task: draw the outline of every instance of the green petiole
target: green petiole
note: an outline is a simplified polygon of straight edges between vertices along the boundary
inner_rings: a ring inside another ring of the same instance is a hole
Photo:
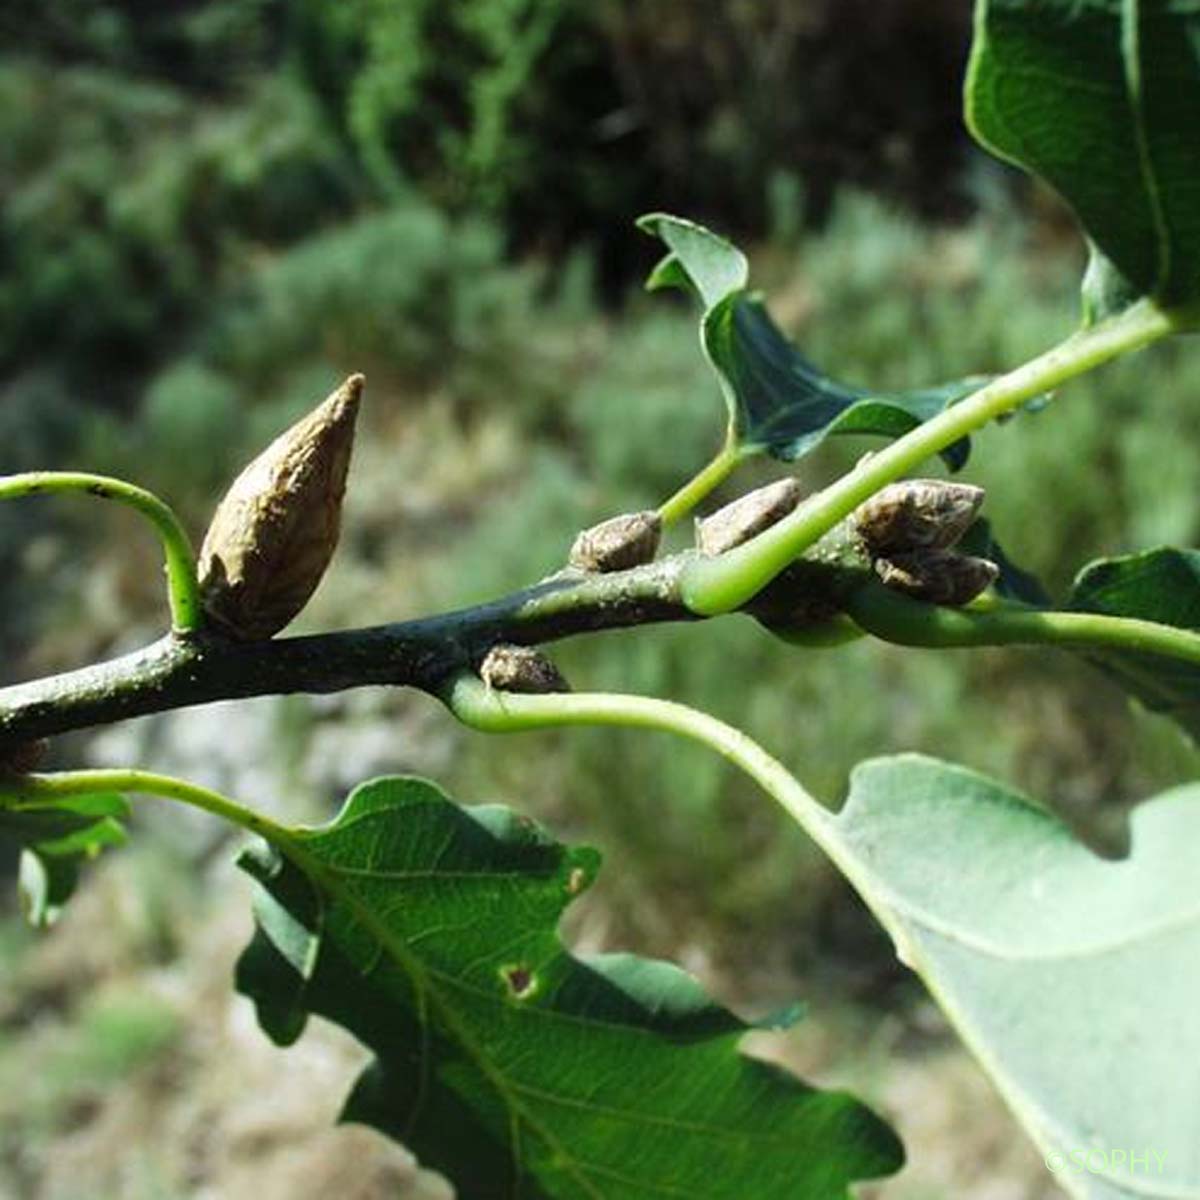
[[[563,726],[607,725],[669,732],[699,742],[742,769],[771,795],[831,854],[835,851],[825,832],[832,815],[798,783],[787,768],[741,731],[709,715],[676,702],[635,695],[600,693],[519,694],[490,688],[474,674],[463,673],[450,681],[442,696],[452,713],[467,726],[485,732],[507,733]]]
[[[847,613],[861,629],[883,640],[909,646],[943,648],[1014,645],[1046,645],[1079,648],[1122,650],[1154,654],[1200,665],[1200,633],[1146,620],[1079,611],[1055,611],[1015,606],[991,605],[983,609],[942,607],[918,601],[879,585],[868,585],[853,593],[844,603]]]
[[[210,789],[166,775],[134,769],[91,769],[65,772],[14,776],[0,781],[0,806],[15,811],[48,807],[66,798],[100,792],[134,793],[178,801],[207,812],[282,847],[291,847],[296,840],[288,829]]]
[[[476,675],[463,673],[450,681],[442,694],[446,705],[463,724],[483,732],[508,733],[563,726],[607,725],[661,731],[688,738],[716,752],[748,775],[797,822],[852,884],[900,949],[906,941],[904,929],[883,904],[877,904],[871,881],[837,832],[836,815],[815,799],[783,764],[741,731],[709,715],[675,702],[642,696],[604,693],[518,694],[489,689]]]
[[[153,493],[120,479],[80,472],[46,472],[26,473],[0,477],[0,499],[73,493],[80,493],[118,502],[135,510],[151,522],[159,536],[164,552],[168,594],[173,630],[178,633],[194,632],[203,625],[203,610],[197,576],[196,560],[189,537],[173,510]]]
[[[747,455],[737,446],[734,433],[731,427],[722,448],[707,465],[660,506],[658,511],[664,527],[672,526],[692,512],[698,504],[727,478]]]

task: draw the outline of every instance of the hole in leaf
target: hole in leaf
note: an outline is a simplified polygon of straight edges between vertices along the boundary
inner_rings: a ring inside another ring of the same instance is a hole
[[[531,968],[525,964],[511,964],[500,968],[500,974],[513,998],[520,1000],[528,999],[537,991],[537,977]]]

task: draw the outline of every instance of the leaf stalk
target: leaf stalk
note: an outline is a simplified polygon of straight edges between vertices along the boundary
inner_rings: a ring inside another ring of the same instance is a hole
[[[200,629],[205,621],[198,580],[195,555],[189,538],[175,512],[156,495],[124,480],[89,473],[39,471],[0,477],[0,500],[39,495],[81,493],[124,504],[150,521],[159,536],[164,554],[168,596],[173,631],[180,634],[192,633]]]
[[[664,527],[669,527],[676,524],[690,513],[733,472],[746,455],[738,446],[731,428],[721,449],[708,464],[661,505],[658,511]]]
[[[848,615],[865,631],[885,641],[914,647],[947,648],[1013,645],[1044,645],[1155,654],[1200,666],[1200,633],[1147,620],[1080,611],[1051,611],[1019,606],[993,606],[983,610],[944,607],[915,600],[882,586],[868,585],[851,594],[845,602]]]
[[[14,776],[0,781],[0,806],[15,811],[52,807],[66,798],[101,792],[131,793],[176,801],[207,812],[281,847],[290,847],[295,840],[289,830],[266,817],[210,789],[171,776],[135,769],[111,769],[105,768]]]

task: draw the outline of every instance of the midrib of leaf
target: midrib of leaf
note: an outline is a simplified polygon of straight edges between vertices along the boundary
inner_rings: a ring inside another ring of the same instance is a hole
[[[578,1159],[580,1166],[593,1174],[606,1178],[618,1183],[667,1197],[693,1196],[693,1191],[673,1187],[659,1183],[649,1183],[643,1179],[623,1173],[613,1168]]]
[[[999,1043],[985,1035],[978,1024],[979,1006],[955,986],[954,974],[939,964],[942,943],[947,951],[957,948],[993,956],[998,962],[1013,963],[1048,961],[1041,956],[1018,959],[998,952],[989,942],[969,937],[940,918],[931,917],[922,906],[898,898],[895,888],[880,883],[883,874],[869,870],[855,886],[870,885],[863,894],[894,940],[900,959],[921,977],[933,997],[1004,1098],[1044,1153],[1087,1144],[1087,1134],[1045,1108],[1041,1091],[1031,1088],[1010,1073]],[[1187,1185],[1169,1184],[1160,1179],[1103,1175],[1105,1195],[1147,1196],[1157,1200],[1200,1200],[1200,1189]],[[1153,926],[1150,937],[1169,932],[1174,924],[1184,925],[1200,916],[1200,912],[1190,908],[1176,920]],[[841,816],[833,814],[828,823],[831,834],[840,839],[852,858],[863,855],[837,826]],[[1089,1190],[1076,1190],[1065,1177],[1060,1180],[1064,1187],[1081,1198],[1099,1195]],[[977,773],[961,768],[949,768],[969,778],[977,778]],[[1054,960],[1081,957],[1071,953],[1053,955]],[[1111,943],[1114,949],[1122,949],[1124,938]]]
[[[719,1125],[696,1121],[688,1121],[655,1113],[612,1107],[547,1091],[532,1085],[509,1080],[506,1089],[566,1108],[575,1108],[601,1115],[696,1134],[733,1143],[746,1142],[768,1146],[788,1146],[789,1140],[769,1134],[757,1134],[743,1130],[732,1132]],[[611,1030],[627,1036],[653,1039],[654,1033],[650,1030],[557,1010],[525,1010],[528,1019],[586,1028]],[[445,988],[487,1003],[495,1003],[494,994],[436,967],[421,966],[421,970],[429,979],[442,982]],[[389,949],[393,939],[378,936],[379,919],[375,917],[367,926],[376,937],[383,953]],[[407,955],[397,955],[406,966],[413,960]],[[401,939],[400,944],[405,950],[412,939]],[[488,953],[502,956],[503,946]],[[467,964],[462,971],[468,974],[475,964]],[[355,905],[356,914],[365,911],[361,905]],[[525,938],[518,938],[510,945],[519,944]],[[436,995],[436,989],[430,987],[429,994]],[[638,1186],[651,1186],[643,1180]]]
[[[931,969],[924,957],[920,943],[905,942],[910,958],[904,959],[922,979],[940,1008],[950,1019],[953,1026],[992,1082],[1038,1145],[1046,1153],[1071,1144],[1078,1134],[1048,1111],[1030,1091],[1018,1085],[1005,1071],[1005,1062],[993,1049],[988,1040],[977,1035],[970,1012],[958,1003],[957,997],[944,989],[939,973]],[[1131,1195],[1147,1195],[1159,1200],[1200,1200],[1200,1192],[1190,1188],[1151,1189],[1131,1176],[1118,1182],[1106,1177],[1114,1190],[1122,1190]]]
[[[1157,241],[1157,261],[1155,285],[1151,294],[1160,293],[1169,283],[1172,254],[1170,236],[1159,183],[1152,158],[1145,123],[1141,53],[1141,0],[1123,0],[1121,14],[1121,46],[1125,80],[1130,104],[1139,171],[1143,180]]]
[[[626,1122],[657,1126],[663,1129],[684,1134],[701,1134],[715,1141],[723,1141],[734,1145],[747,1144],[769,1147],[788,1148],[795,1144],[790,1139],[769,1133],[756,1133],[744,1130],[731,1131],[720,1126],[698,1121],[690,1121],[654,1113],[619,1108],[561,1095],[528,1084],[512,1083],[512,1088],[535,1099],[564,1108],[574,1109]],[[642,1180],[638,1180],[638,1186],[653,1186]],[[552,1014],[561,1018],[562,1014]]]
[[[667,1197],[690,1194],[647,1179],[628,1177],[608,1166],[591,1163],[571,1153],[520,1098],[586,1111],[670,1130],[738,1143],[750,1142],[770,1146],[788,1144],[776,1136],[731,1132],[719,1126],[593,1104],[511,1080],[491,1065],[490,1058],[462,1025],[436,985],[487,1002],[495,1002],[495,996],[457,976],[428,965],[412,954],[405,938],[394,933],[342,877],[372,877],[372,872],[326,865],[296,846],[281,848],[313,882],[335,900],[343,902],[386,955],[391,956],[414,981],[422,1029],[428,1026],[427,1004],[504,1100],[514,1123],[510,1135],[514,1158],[514,1196],[518,1196],[521,1173],[518,1156],[521,1137],[518,1120],[551,1149],[588,1196],[604,1200],[604,1192],[596,1190],[588,1175],[601,1176]],[[536,1018],[585,1027],[605,1027],[630,1035],[652,1036],[649,1031],[559,1011],[538,1009]],[[418,1097],[423,1096],[428,1078],[428,1050],[422,1054],[422,1077]],[[406,872],[387,872],[388,877],[403,878]],[[377,814],[364,814],[363,820],[369,820]]]
[[[522,1176],[519,1154],[520,1132],[514,1121],[518,1117],[555,1153],[584,1192],[595,1200],[605,1199],[580,1170],[581,1166],[557,1139],[515,1096],[505,1076],[491,1065],[488,1057],[431,984],[431,978],[443,978],[463,988],[462,981],[429,969],[410,953],[403,939],[392,933],[350,887],[342,884],[337,867],[329,867],[303,849],[298,840],[278,846],[312,882],[335,900],[342,900],[360,923],[413,980],[421,1029],[428,1030],[429,1011],[435,1011],[439,1019],[502,1098],[514,1120],[510,1135],[513,1158],[513,1182],[510,1194],[517,1200]],[[414,1108],[414,1119],[423,1104],[428,1081],[429,1051],[426,1041],[421,1054],[421,1079]]]

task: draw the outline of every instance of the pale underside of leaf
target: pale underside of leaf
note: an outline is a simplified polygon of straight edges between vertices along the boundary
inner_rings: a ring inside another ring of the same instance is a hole
[[[891,931],[904,960],[920,973],[1044,1151],[1065,1154],[1081,1150],[1157,1152],[1153,1171],[1110,1164],[1101,1172],[1064,1172],[1058,1179],[1078,1195],[1113,1199],[1200,1197],[1200,1140],[1196,1136],[1200,1093],[1200,1010],[1200,899],[1194,863],[1200,839],[1200,784],[1181,787],[1136,810],[1128,859],[1104,861],[1078,843],[1055,817],[1003,786],[962,769],[914,755],[868,763],[856,770],[847,804],[829,823],[857,885]]]

